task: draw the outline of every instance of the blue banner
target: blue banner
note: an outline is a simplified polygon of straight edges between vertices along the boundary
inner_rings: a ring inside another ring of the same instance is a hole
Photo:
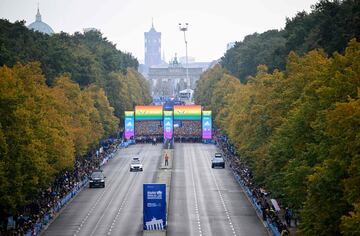
[[[162,230],[166,229],[166,184],[143,184],[143,230]]]
[[[127,140],[133,138],[134,138],[134,112],[132,111],[125,111],[125,137]]]
[[[173,135],[173,116],[172,111],[164,111],[164,139],[172,139]]]
[[[202,120],[202,138],[205,139],[212,139],[212,112],[210,111],[203,111]]]

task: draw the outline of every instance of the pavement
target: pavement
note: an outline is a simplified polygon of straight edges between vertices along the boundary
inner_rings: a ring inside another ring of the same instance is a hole
[[[105,235],[142,235],[143,231],[143,223],[142,219],[143,211],[142,207],[143,197],[143,183],[150,183],[154,182],[161,158],[161,145],[141,144],[137,144],[121,150],[117,152],[116,156],[105,165],[103,169],[104,175],[107,177],[105,181],[107,187],[103,188],[91,188],[85,187],[64,209],[61,213],[41,235],[57,236],[68,235],[78,236],[82,235],[86,236]],[[139,156],[142,160],[144,168],[144,172],[129,172],[130,160],[135,156]]]
[[[221,169],[221,168],[211,169],[211,160],[215,153],[219,151],[215,145],[194,143],[176,143],[174,152],[175,158],[173,164],[170,198],[167,235],[173,236],[182,235],[204,235],[263,236],[267,236],[268,233],[261,220],[257,216],[255,209],[251,205],[242,189],[236,181],[230,168]]]
[[[219,152],[215,145],[192,143],[177,143],[174,150],[163,150],[161,145],[141,144],[132,145],[125,149],[121,149],[112,160],[104,166],[103,170],[106,177],[106,188],[90,189],[86,187],[65,207],[61,213],[52,223],[43,234],[52,236],[63,235],[83,236],[108,235],[137,235],[156,236],[175,235],[200,236],[204,235],[263,236],[267,235],[266,230],[232,173],[229,168],[221,169],[211,169],[211,159],[215,152]],[[166,231],[143,231],[143,183],[165,183],[167,187],[167,219],[168,227]],[[129,172],[129,164],[133,156],[141,157],[144,168],[144,172]],[[165,151],[169,157],[169,165],[165,167],[164,158]]]

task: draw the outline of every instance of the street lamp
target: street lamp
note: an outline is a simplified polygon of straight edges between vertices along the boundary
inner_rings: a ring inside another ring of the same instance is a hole
[[[186,32],[188,29],[188,25],[190,24],[186,23],[184,24],[186,25],[184,25],[180,23],[179,22],[179,27],[180,31],[183,31],[184,33],[184,39],[186,51],[186,76],[187,84],[187,88],[190,88],[190,80],[188,74],[188,51],[187,47]]]

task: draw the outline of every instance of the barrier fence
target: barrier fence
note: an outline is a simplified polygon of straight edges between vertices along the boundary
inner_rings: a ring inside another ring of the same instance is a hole
[[[259,206],[258,199],[254,195],[251,190],[245,183],[241,176],[231,167],[232,172],[236,180],[241,187],[253,206],[259,216],[263,215],[263,212],[260,205]],[[281,236],[281,234],[278,229],[278,228],[274,222],[272,222],[267,216],[266,221],[262,221],[268,229],[270,233],[274,236]],[[225,160],[229,162],[231,161],[226,158],[226,154],[225,156]],[[216,141],[215,144],[220,148],[221,150],[221,148]],[[208,142],[208,144],[210,144],[214,142]]]
[[[73,188],[67,195],[57,202],[55,206],[47,213],[44,215],[42,219],[37,222],[32,230],[27,231],[24,235],[27,236],[34,236],[39,235],[42,230],[48,225],[67,203],[80,192],[82,188],[88,184],[89,180],[87,177],[86,178]],[[110,160],[114,157],[117,150],[115,150],[115,151],[107,155],[102,162],[101,161],[100,167],[104,165]],[[129,140],[118,145],[118,148],[126,148],[130,145],[135,143],[134,140]]]

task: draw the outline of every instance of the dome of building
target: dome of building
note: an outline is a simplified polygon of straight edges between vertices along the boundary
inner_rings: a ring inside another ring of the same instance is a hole
[[[38,7],[37,11],[36,18],[35,22],[34,22],[29,25],[28,24],[28,28],[33,30],[36,31],[46,34],[50,35],[55,33],[54,32],[53,29],[47,24],[41,21],[41,15]]]

